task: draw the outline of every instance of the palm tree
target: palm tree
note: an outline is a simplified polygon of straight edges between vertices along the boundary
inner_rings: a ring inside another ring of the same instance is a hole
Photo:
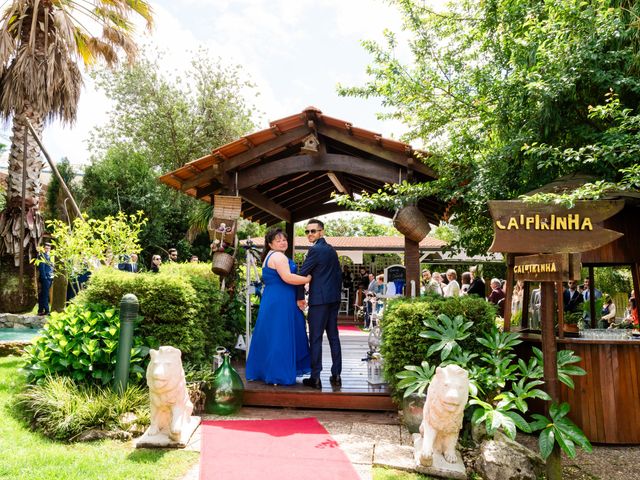
[[[134,60],[137,50],[133,38],[134,26],[129,17],[135,15],[142,17],[149,29],[152,24],[152,12],[147,0],[8,0],[0,16],[0,115],[6,119],[12,118],[12,133],[9,160],[6,205],[0,216],[0,284],[15,283],[16,269],[20,262],[20,236],[22,220],[22,171],[26,123],[28,119],[40,137],[45,121],[58,118],[69,125],[75,120],[80,93],[83,82],[79,64],[81,60],[86,67],[103,60],[111,67],[117,63],[122,52],[130,62]],[[40,173],[43,165],[38,147],[32,135],[28,135],[26,156],[24,260],[32,258],[44,232],[43,223],[39,208],[39,197],[41,192]],[[9,298],[18,296],[3,289],[0,293],[0,311],[13,311],[33,304],[33,297],[21,299],[19,306],[6,304]]]

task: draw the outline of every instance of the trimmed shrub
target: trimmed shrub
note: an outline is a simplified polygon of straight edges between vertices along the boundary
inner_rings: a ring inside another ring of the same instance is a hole
[[[87,289],[80,294],[76,301],[80,303],[104,303],[118,307],[122,297],[126,293],[135,294],[139,302],[139,314],[144,318],[136,327],[135,334],[143,337],[145,345],[156,347],[160,345],[171,345],[181,350],[183,354],[183,359],[196,363],[201,363],[212,356],[217,345],[232,347],[243,326],[242,317],[236,312],[237,308],[229,310],[228,304],[237,305],[229,300],[228,295],[220,291],[217,277],[212,274],[208,264],[169,264],[161,266],[161,273],[142,273],[134,274],[106,268],[100,269],[93,275]],[[220,311],[224,305],[225,311]]]
[[[86,383],[110,384],[114,378],[120,327],[119,315],[115,308],[98,304],[69,304],[62,313],[53,313],[44,327],[41,335],[37,337],[33,344],[25,348],[25,353],[27,378],[30,383],[39,382],[51,375],[58,375],[70,377],[77,382]],[[139,382],[145,374],[142,364],[148,353],[148,348],[142,345],[142,337],[135,337],[131,354],[130,378],[134,381]]]
[[[464,351],[480,353],[483,347],[474,339],[483,333],[492,330],[496,315],[496,307],[479,297],[469,296],[446,298],[436,295],[430,295],[413,299],[397,298],[387,305],[381,324],[383,329],[383,341],[381,345],[381,351],[385,364],[385,377],[394,393],[394,397],[397,401],[401,396],[396,387],[400,380],[395,376],[408,365],[419,365],[426,360],[432,365],[440,365],[440,353],[436,352],[430,356],[427,355],[428,348],[436,341],[418,336],[421,332],[427,331],[424,320],[438,322],[437,318],[441,313],[451,318],[461,314],[465,320],[473,322],[469,337],[459,344]]]

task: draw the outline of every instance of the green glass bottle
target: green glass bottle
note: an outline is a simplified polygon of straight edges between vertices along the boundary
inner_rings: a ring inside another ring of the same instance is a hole
[[[241,407],[243,402],[244,386],[241,378],[238,373],[234,370],[230,363],[230,356],[228,352],[224,354],[223,364],[214,372],[213,380],[211,382],[211,387],[207,392],[207,397],[205,407],[205,412],[220,415],[228,415],[238,411]]]

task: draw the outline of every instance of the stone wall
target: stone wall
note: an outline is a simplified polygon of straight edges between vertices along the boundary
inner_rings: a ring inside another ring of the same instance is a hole
[[[22,314],[0,313],[0,328],[21,328],[25,329],[30,328],[41,328],[45,324],[47,317],[45,316],[40,316],[29,314]]]

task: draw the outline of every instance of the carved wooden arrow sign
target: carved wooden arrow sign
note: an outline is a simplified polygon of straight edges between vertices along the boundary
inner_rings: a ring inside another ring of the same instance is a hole
[[[549,204],[535,204],[518,201],[490,201],[489,205],[494,227],[494,242],[488,251],[508,253],[574,253],[592,250],[620,238],[624,234],[604,228],[600,223],[621,211],[624,205],[624,201],[603,201],[580,201],[571,209],[561,206]]]

